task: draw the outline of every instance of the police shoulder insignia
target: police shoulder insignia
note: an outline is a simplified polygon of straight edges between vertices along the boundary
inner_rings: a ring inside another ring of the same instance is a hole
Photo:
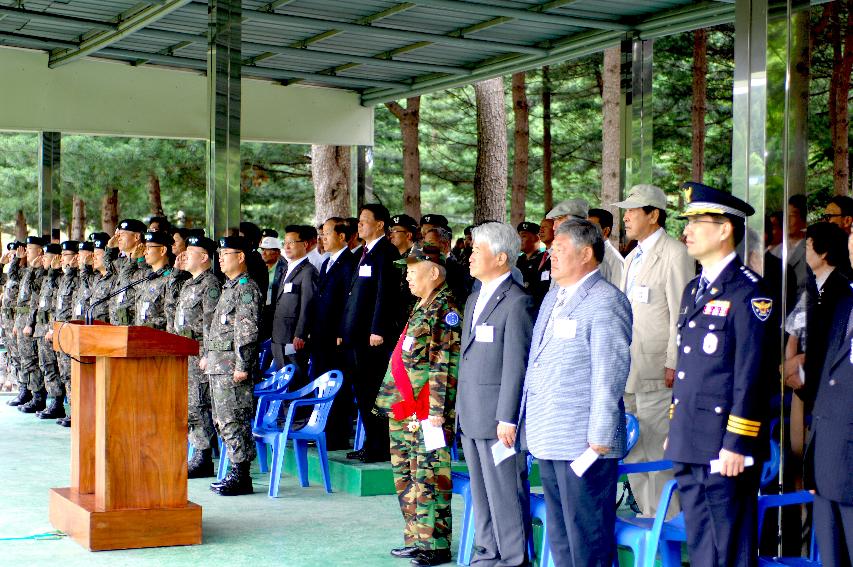
[[[220,296],[220,292],[217,288],[213,287],[208,290],[208,297],[211,299],[216,299]]]
[[[246,292],[241,295],[241,301],[245,304],[249,304],[252,302],[253,298],[252,299],[252,294],[248,292]]]
[[[753,312],[758,319],[765,322],[769,317],[771,313],[773,303],[772,299],[760,297],[758,297],[751,300],[751,305]]]
[[[248,282],[248,278],[247,277],[243,277],[238,280],[239,285],[240,284],[243,285],[247,283]]]
[[[756,284],[759,281],[758,276],[747,267],[742,265],[740,268],[741,272],[751,281]]]
[[[454,311],[449,311],[445,316],[444,321],[447,325],[452,327],[458,325],[460,322],[460,318],[458,314]]]

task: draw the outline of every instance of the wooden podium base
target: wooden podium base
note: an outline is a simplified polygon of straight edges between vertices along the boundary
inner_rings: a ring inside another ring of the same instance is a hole
[[[93,551],[202,544],[202,507],[189,501],[185,508],[131,509],[108,511],[95,511],[95,494],[81,495],[70,488],[50,488],[49,519],[54,527],[66,533],[85,548]]]

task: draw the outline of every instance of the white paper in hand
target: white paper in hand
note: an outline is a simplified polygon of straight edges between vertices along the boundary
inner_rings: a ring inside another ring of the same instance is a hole
[[[296,350],[293,345],[292,343],[287,343],[286,345],[285,343],[284,355],[287,356],[295,355],[296,354]]]
[[[517,452],[514,447],[507,448],[502,441],[498,440],[495,444],[492,445],[491,449],[495,466],[499,465],[503,461]]]
[[[583,475],[593,463],[597,460],[599,455],[590,447],[582,453],[580,457],[579,457],[571,462],[570,466],[573,471],[578,477],[582,477]]]
[[[720,459],[715,459],[710,461],[710,474],[718,474],[722,471],[722,467]],[[745,456],[744,461],[744,468],[749,467],[754,465],[754,458],[751,456]]]
[[[424,445],[427,451],[431,451],[445,447],[446,445],[443,428],[441,426],[437,427],[432,425],[428,418],[420,422],[424,440]]]

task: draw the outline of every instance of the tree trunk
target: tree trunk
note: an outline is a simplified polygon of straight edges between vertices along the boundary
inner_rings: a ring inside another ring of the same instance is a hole
[[[507,150],[506,115],[503,79],[498,77],[474,84],[476,100],[477,129],[478,133],[477,146],[477,158],[474,179],[474,192],[475,196],[474,223],[490,220],[504,222],[506,215],[507,170],[508,161]]]
[[[16,214],[15,229],[15,234],[16,240],[23,242],[25,241],[28,234],[28,229],[25,215],[23,210],[19,209]]]
[[[693,32],[694,39],[693,54],[692,110],[691,114],[692,132],[692,164],[691,177],[694,182],[703,183],[704,174],[705,136],[705,119],[707,104],[707,75],[708,71],[707,58],[707,29],[698,29]]]
[[[529,162],[529,106],[526,91],[525,72],[512,74],[512,93],[514,120],[514,161],[512,185],[510,223],[515,226],[524,221],[526,212],[525,208],[528,184]]]
[[[85,239],[86,215],[85,202],[81,197],[74,195],[72,201],[72,219],[70,239],[80,241],[86,240]]]
[[[350,217],[351,152],[349,146],[312,145],[312,158],[311,163],[312,179],[315,190],[315,225],[322,223],[332,216]]]
[[[542,116],[543,124],[543,189],[544,209],[546,213],[553,208],[552,165],[551,113],[551,99],[552,89],[549,66],[542,67],[542,102],[543,112]]]
[[[102,230],[111,236],[114,233],[118,222],[118,189],[108,188],[102,200]]]
[[[831,10],[831,39],[834,56],[834,62],[829,91],[829,112],[830,126],[833,150],[834,194],[847,195],[850,190],[849,157],[849,115],[848,102],[850,87],[851,71],[853,71],[853,6],[853,0],[847,0],[847,24],[842,28],[840,2],[834,2],[827,7]]]
[[[404,212],[417,220],[421,218],[421,195],[419,141],[419,118],[420,96],[408,98],[406,109],[395,102],[386,103],[386,106],[400,122],[403,151],[403,158],[402,165],[404,184]]]
[[[148,192],[151,216],[164,216],[161,198],[161,190],[159,177],[154,172],[150,172],[148,176]]]
[[[807,185],[808,153],[808,114],[810,71],[810,41],[809,37],[810,21],[810,13],[807,10],[794,14],[792,22],[792,41],[793,61],[790,85],[789,99],[790,131],[788,151],[788,164],[787,179],[793,193],[805,193]]]
[[[620,200],[621,185],[620,172],[620,149],[621,143],[620,120],[620,90],[621,68],[621,50],[620,45],[604,50],[602,81],[602,104],[603,122],[602,135],[601,202],[605,204],[613,203]],[[611,235],[611,239],[618,244],[620,238],[621,230],[621,224],[617,219],[621,218],[618,210],[614,210],[614,225]]]

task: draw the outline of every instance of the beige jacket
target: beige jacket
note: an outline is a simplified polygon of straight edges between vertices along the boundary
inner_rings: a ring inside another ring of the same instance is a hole
[[[665,389],[664,368],[675,368],[677,359],[676,326],[683,292],[687,284],[695,275],[695,262],[687,253],[686,246],[664,232],[650,250],[645,250],[631,293],[627,293],[627,279],[630,266],[636,255],[637,249],[632,250],[625,259],[620,288],[628,296],[633,312],[633,338],[631,346],[631,366],[626,389],[627,393],[646,392]]]

